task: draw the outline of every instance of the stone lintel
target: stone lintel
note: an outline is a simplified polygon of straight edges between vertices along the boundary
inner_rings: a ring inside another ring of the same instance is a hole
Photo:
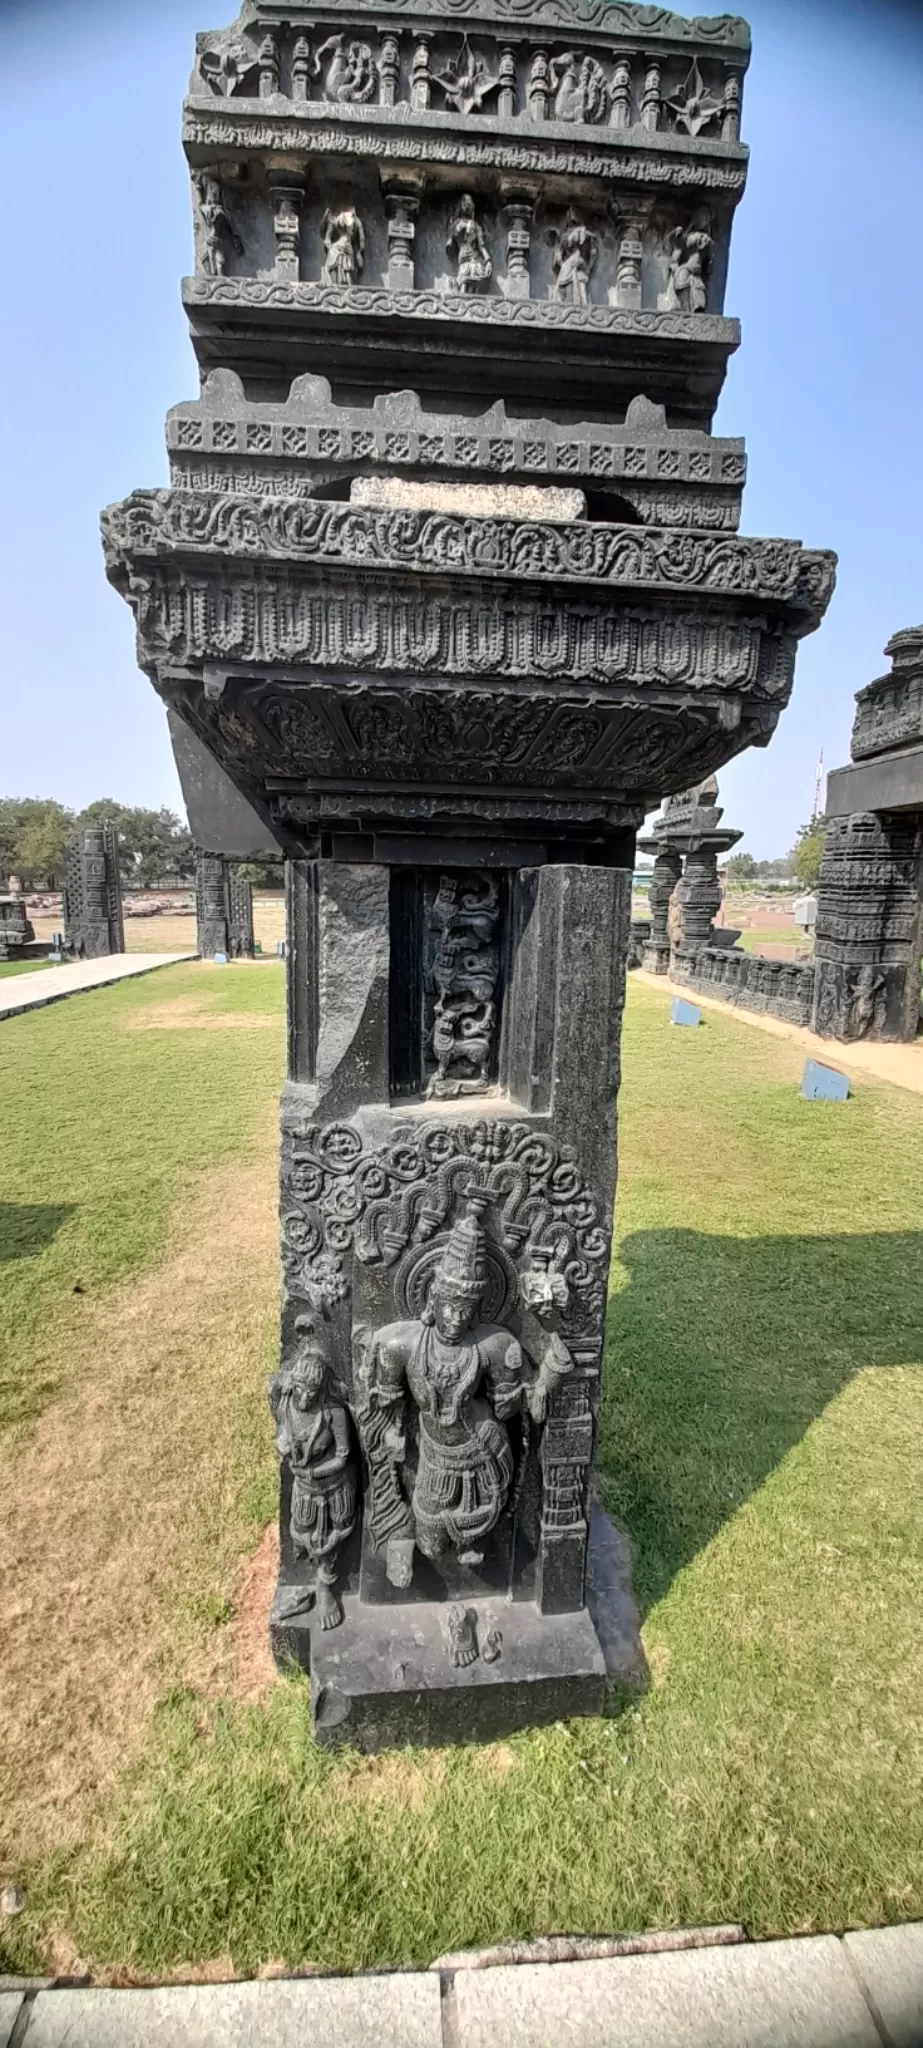
[[[587,518],[585,492],[571,488],[522,484],[474,483],[434,480],[416,480],[386,475],[354,479],[349,490],[352,504],[371,509],[400,508],[441,511],[485,517],[508,517],[566,523]]]
[[[871,812],[923,811],[923,744],[889,755],[884,755],[832,771],[827,777],[826,817],[842,817]]]

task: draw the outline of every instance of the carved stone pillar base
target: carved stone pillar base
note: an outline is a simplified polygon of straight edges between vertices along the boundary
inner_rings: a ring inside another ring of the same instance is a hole
[[[601,1707],[608,1661],[587,1603],[593,1455],[599,1403],[615,1170],[615,1108],[631,872],[560,864],[536,869],[462,867],[464,845],[456,844],[443,867],[322,860],[289,863],[290,1075],[282,1103],[281,1189],[283,1284],[281,1366],[270,1391],[282,1464],[280,1581],[272,1623],[274,1651],[310,1670],[318,1736],[362,1745],[478,1738]],[[612,1668],[627,1682],[644,1667],[623,1556],[621,1576],[595,1577]]]

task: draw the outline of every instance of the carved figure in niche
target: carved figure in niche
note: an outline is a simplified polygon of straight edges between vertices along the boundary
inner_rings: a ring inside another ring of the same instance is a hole
[[[244,244],[236,230],[225,205],[220,183],[214,176],[203,172],[194,181],[200,219],[203,231],[201,258],[202,273],[209,276],[224,277],[226,270],[228,245],[238,257],[243,254]]]
[[[486,61],[471,50],[468,38],[463,36],[458,57],[449,60],[443,73],[432,72],[432,78],[442,89],[448,103],[463,115],[479,112],[483,102],[500,85],[499,75],[491,75]]]
[[[349,287],[356,283],[364,267],[366,241],[364,228],[354,208],[350,207],[336,214],[326,211],[322,223],[322,232],[326,254],[323,269],[323,280],[330,284]]]
[[[329,1364],[320,1310],[299,1316],[294,1324],[297,1347],[294,1359],[270,1380],[269,1397],[276,1428],[276,1444],[280,1456],[288,1461],[292,1476],[291,1535],[294,1552],[314,1567],[314,1598],[321,1627],[326,1631],[340,1625],[344,1615],[335,1591],[339,1551],[355,1526],[358,1509],[357,1475],[351,1448],[349,1419],[345,1405],[330,1390],[328,1382]]]
[[[659,310],[698,313],[706,311],[708,281],[711,270],[714,244],[711,232],[711,219],[707,209],[702,209],[694,215],[690,224],[674,227],[669,233],[666,244],[669,269],[669,280],[666,292],[660,295],[658,302]]]
[[[554,94],[554,119],[566,122],[597,123],[606,116],[608,102],[608,90],[605,75],[599,62],[585,55],[581,60],[575,53],[569,52],[551,60],[551,83]]]
[[[563,230],[554,236],[555,245],[552,260],[554,279],[552,297],[556,302],[586,306],[589,302],[589,284],[598,256],[598,237],[577,219],[572,209],[567,216]]]
[[[695,136],[724,112],[724,100],[711,94],[705,86],[697,62],[694,61],[683,88],[684,98],[665,102],[672,112],[676,115],[677,125],[683,127],[690,135]]]
[[[883,972],[878,971],[871,965],[865,965],[859,969],[854,988],[845,1008],[845,1019],[847,1034],[852,1038],[863,1038],[874,1024],[879,1032],[883,1030],[886,1022],[886,1002],[884,998],[886,978]]]
[[[482,1189],[468,1188],[468,1211],[453,1225],[435,1272],[430,1300],[420,1319],[397,1322],[365,1335],[361,1424],[371,1481],[370,1526],[376,1544],[387,1543],[386,1572],[393,1585],[407,1586],[411,1543],[432,1560],[453,1549],[460,1564],[475,1567],[483,1563],[483,1545],[509,1502],[514,1480],[513,1452],[505,1423],[517,1414],[541,1424],[553,1386],[572,1369],[571,1355],[555,1331],[541,1332],[542,1364],[537,1368],[512,1333],[502,1326],[476,1319],[487,1283],[486,1240],[481,1218],[490,1196]],[[405,1406],[409,1395],[418,1414],[417,1465],[409,1503],[402,1482],[408,1450]]]
[[[319,73],[323,59],[329,55],[330,60],[322,86],[323,99],[336,103],[366,103],[377,97],[379,86],[379,69],[368,44],[353,39],[347,46],[344,35],[334,35],[316,50],[313,66],[313,76]]]
[[[499,898],[497,880],[490,875],[465,877],[443,875],[427,921],[435,947],[428,977],[436,997],[431,1029],[431,1052],[437,1067],[427,1087],[427,1094],[445,1098],[483,1091],[487,1086],[496,1022],[496,993],[499,970]]]
[[[476,1628],[477,1618],[475,1610],[456,1605],[449,1609],[447,1620],[451,1663],[456,1668],[466,1668],[476,1661],[479,1655]]]
[[[456,282],[459,292],[469,294],[480,290],[492,275],[492,265],[483,231],[476,218],[474,199],[466,193],[460,199],[450,222],[446,243],[447,252],[456,258]]]

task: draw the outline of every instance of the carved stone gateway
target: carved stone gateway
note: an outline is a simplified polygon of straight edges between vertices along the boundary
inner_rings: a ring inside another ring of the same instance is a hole
[[[83,829],[69,841],[66,852],[65,882],[62,894],[65,949],[77,958],[90,959],[125,952],[118,841],[114,825]]]
[[[252,890],[250,882],[238,872],[237,868],[220,854],[210,854],[197,845],[195,851],[197,950],[202,959],[212,959],[221,953],[229,959],[252,957],[254,953]]]
[[[103,516],[108,573],[135,611],[140,661],[167,704],[194,835],[215,854],[287,854],[289,1075],[282,1106],[283,1345],[270,1393],[282,1474],[280,1584],[271,1619],[274,1648],[309,1670],[318,1739],[363,1745],[480,1737],[602,1706],[606,1678],[644,1670],[622,1543],[617,1584],[593,1490],[615,1173],[615,1104],[635,833],[646,811],[771,735],[791,688],[797,639],[820,623],[833,584],[833,558],[790,541],[739,537],[744,445],[708,431],[737,329],[722,309],[731,223],[747,168],[738,128],[749,32],[733,17],[694,20],[620,0],[410,0],[401,8],[358,0],[250,0],[233,29],[200,37],[183,127],[199,222],[197,272],[183,287],[203,389],[168,417],[169,489],[138,492]]]

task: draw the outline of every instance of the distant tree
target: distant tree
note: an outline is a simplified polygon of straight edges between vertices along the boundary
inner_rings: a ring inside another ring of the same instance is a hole
[[[73,813],[55,800],[47,798],[0,798],[0,883],[5,886],[10,873],[18,874],[27,887],[57,887],[63,879],[66,844],[74,825]]]
[[[751,882],[756,879],[758,872],[757,862],[751,854],[744,852],[733,854],[727,862],[727,879],[731,886],[737,886]]]
[[[269,857],[235,864],[242,877],[250,882],[254,887],[267,890],[278,891],[284,887],[284,867],[283,856],[276,858]]]
[[[819,881],[824,839],[824,819],[815,817],[807,824],[800,827],[791,857],[791,863],[798,880],[805,889],[815,889]]]

